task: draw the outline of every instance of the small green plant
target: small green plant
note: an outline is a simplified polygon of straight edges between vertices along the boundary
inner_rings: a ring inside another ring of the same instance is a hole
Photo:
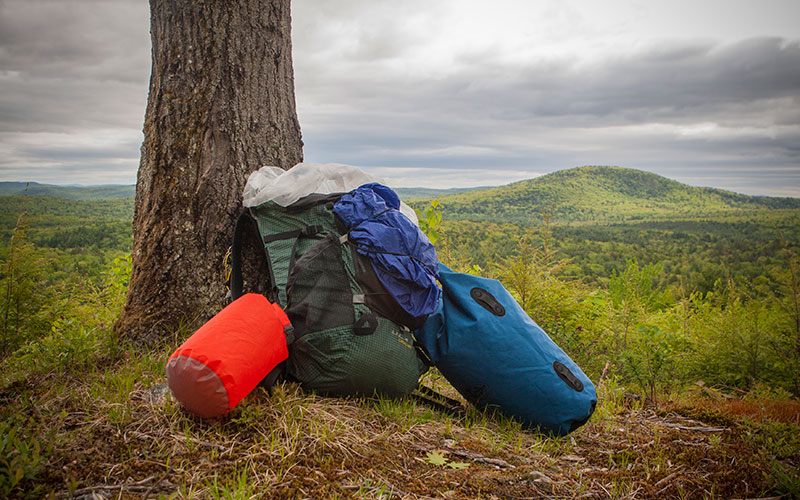
[[[359,498],[375,498],[377,499],[392,498],[394,494],[394,488],[390,485],[385,484],[383,480],[379,479],[375,480],[367,477],[368,478],[363,478],[361,485],[359,487],[357,494]]]
[[[761,449],[771,457],[781,460],[790,458],[800,456],[800,428],[796,425],[788,424],[777,422],[770,422],[758,423],[746,421],[744,426],[747,430],[746,436],[748,441]]]
[[[611,328],[616,338],[617,349],[625,350],[628,346],[628,341],[632,331],[649,320],[651,316],[664,306],[667,302],[666,294],[663,288],[661,277],[663,267],[662,263],[640,266],[637,259],[628,260],[625,270],[619,273],[615,269],[609,278],[608,289],[608,295],[611,304],[610,317]]]
[[[42,464],[42,448],[38,439],[21,435],[21,427],[10,421],[2,421],[0,425],[0,497],[6,498],[19,489],[22,482],[26,480],[31,481],[35,478]]]
[[[426,461],[432,465],[441,466],[445,465],[448,461],[440,451],[434,450],[435,451],[428,452],[426,456]]]
[[[242,469],[240,473],[236,474],[233,481],[223,484],[218,483],[218,477],[215,473],[212,480],[207,483],[208,492],[213,500],[248,500],[258,497],[258,492],[248,477],[246,469]]]
[[[795,499],[800,499],[800,472],[795,468],[778,461],[772,461],[768,475],[770,482],[771,492],[780,496],[780,498]]]
[[[431,408],[425,405],[418,405],[416,400],[410,397],[396,398],[392,398],[380,395],[365,400],[365,403],[386,418],[394,422],[402,429],[407,430],[416,425],[427,422],[431,420],[442,418],[442,414]]]
[[[626,410],[625,400],[624,396],[625,388],[619,384],[619,376],[613,375],[602,380],[597,386],[598,402],[595,411],[591,417],[592,421],[600,424],[606,431],[610,431],[613,426],[612,418]]]
[[[112,332],[79,325],[70,319],[57,319],[52,326],[50,333],[38,341],[30,342],[17,350],[8,362],[11,372],[21,375],[26,373],[54,371],[62,373],[84,368],[92,364],[95,354],[101,351],[103,347],[111,344],[107,338]]]
[[[437,450],[433,450],[426,454],[426,460],[429,464],[442,467],[446,466],[453,469],[463,469],[469,467],[469,463],[452,461],[445,457],[441,451]]]

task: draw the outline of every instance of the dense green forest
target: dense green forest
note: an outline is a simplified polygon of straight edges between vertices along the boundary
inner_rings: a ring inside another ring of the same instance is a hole
[[[582,167],[500,187],[457,192],[439,191],[434,202],[420,198],[409,202],[420,211],[422,226],[435,241],[441,260],[455,268],[500,279],[539,323],[596,377],[609,362],[611,373],[649,392],[680,390],[697,381],[747,391],[759,386],[800,396],[800,316],[797,257],[800,247],[800,200],[747,196],[714,189],[690,187],[646,172],[610,167]],[[0,197],[0,245],[5,293],[4,355],[49,331],[45,323],[57,315],[49,305],[65,302],[61,294],[78,286],[103,288],[129,260],[133,198],[73,199],[31,194]],[[8,314],[15,293],[28,294],[28,313]],[[92,198],[97,191],[77,195],[71,187],[72,198]],[[407,194],[436,192],[411,190]],[[104,192],[119,192],[104,186]]]
[[[106,296],[110,289],[121,290],[126,286],[132,240],[131,228],[133,198],[78,200],[42,195],[25,195],[0,196],[0,284],[2,291],[0,314],[0,357],[6,357],[18,348],[24,348],[18,354],[24,360],[24,349],[41,349],[40,341],[51,342],[50,346],[60,352],[50,354],[59,360],[69,359],[71,352],[96,345],[94,340],[105,336],[121,302],[121,296],[111,300]]]
[[[643,172],[588,166],[502,187],[453,192],[410,190],[402,193],[419,210],[420,226],[435,244],[441,261],[457,270],[499,279],[530,315],[597,383],[601,396],[597,412],[583,429],[560,441],[521,431],[519,424],[473,410],[458,418],[425,409],[408,400],[331,400],[304,393],[290,383],[250,397],[220,423],[200,422],[163,397],[155,404],[152,389],[163,383],[165,358],[197,325],[184,325],[153,352],[141,353],[116,336],[112,326],[124,302],[129,277],[133,198],[68,190],[59,197],[12,190],[0,198],[0,439],[0,497],[41,498],[47,491],[65,498],[102,491],[160,493],[159,498],[252,498],[267,491],[289,499],[310,488],[322,498],[399,497],[394,484],[418,493],[460,491],[458,498],[518,495],[568,497],[591,491],[590,497],[721,498],[775,495],[800,499],[798,408],[800,387],[800,199],[754,197],[684,185]],[[449,387],[434,369],[424,379],[440,391]],[[375,461],[394,464],[375,473]]]
[[[12,242],[21,247],[24,255],[31,254],[30,258],[37,262],[44,279],[43,284],[45,296],[57,284],[81,279],[98,280],[107,266],[117,257],[129,255],[132,242],[131,228],[134,198],[101,199],[97,200],[76,200],[40,195],[0,196],[0,256],[5,267],[13,266],[12,252],[15,248]]]
[[[732,278],[758,284],[767,271],[785,263],[781,234],[794,252],[800,233],[800,213],[796,210],[765,210],[760,213],[745,213],[741,215],[710,218],[656,220],[588,225],[549,223],[540,215],[527,224],[464,221],[445,219],[441,226],[446,236],[447,250],[492,274],[505,258],[518,253],[521,238],[532,238],[555,253],[568,261],[560,273],[596,285],[606,284],[611,275],[624,269],[631,259],[643,264],[662,263],[662,277],[669,286],[681,284],[688,289],[704,292],[712,291],[716,280]]]

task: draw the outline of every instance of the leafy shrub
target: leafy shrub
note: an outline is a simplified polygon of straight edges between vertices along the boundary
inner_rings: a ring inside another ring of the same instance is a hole
[[[113,334],[108,330],[77,325],[73,320],[57,320],[53,326],[51,333],[43,338],[25,345],[14,354],[11,365],[24,372],[43,372],[52,371],[63,372],[83,369],[87,365],[92,363],[94,354],[113,344]]]
[[[42,312],[44,306],[45,298],[41,292],[42,276],[42,261],[36,248],[28,241],[27,230],[26,213],[22,212],[18,219],[12,235],[8,255],[0,265],[0,360],[6,356],[30,337],[32,332],[46,328]]]
[[[684,362],[682,354],[686,349],[686,343],[682,336],[676,332],[660,328],[654,325],[643,325],[638,327],[631,337],[631,343],[623,353],[622,357],[624,361],[623,371],[637,381],[641,387],[646,388],[651,399],[656,397],[657,390],[662,389],[666,390],[683,381],[683,370]]]
[[[438,201],[433,200],[428,207],[427,206],[424,213],[419,210],[415,209],[415,211],[419,220],[419,227],[427,236],[434,246],[441,236],[441,228],[442,216]]]
[[[51,320],[49,329],[45,335],[32,336],[5,361],[6,368],[0,376],[7,378],[14,377],[19,378],[31,373],[54,371],[63,372],[78,370],[93,365],[99,356],[114,356],[122,350],[119,339],[113,331],[113,322],[124,303],[130,271],[131,261],[129,256],[116,258],[104,273],[105,282],[98,286],[89,281],[80,282],[62,290],[62,296],[48,305],[55,318]]]

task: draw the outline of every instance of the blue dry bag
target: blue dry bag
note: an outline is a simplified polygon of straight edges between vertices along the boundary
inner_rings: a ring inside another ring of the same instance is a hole
[[[439,264],[439,278],[443,293],[438,309],[416,333],[417,341],[428,353],[433,363],[453,386],[471,403],[481,407],[492,407],[520,421],[526,428],[536,428],[558,435],[565,435],[587,422],[595,407],[597,396],[594,385],[581,370],[524,311],[499,281],[455,272]]]

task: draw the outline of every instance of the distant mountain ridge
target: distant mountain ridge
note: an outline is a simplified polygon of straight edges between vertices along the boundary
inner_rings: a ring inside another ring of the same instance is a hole
[[[37,195],[50,196],[75,200],[90,200],[123,198],[135,196],[135,185],[113,185],[79,186],[44,184],[35,182],[18,182],[0,181],[0,196],[9,196],[22,195],[26,193],[30,195]],[[393,188],[402,199],[431,198],[479,189],[485,189],[485,187],[459,188],[448,188],[442,189],[418,187]]]
[[[43,184],[35,182],[0,182],[0,196],[11,196],[24,194],[50,196],[75,200],[92,200],[126,198],[135,196],[135,185],[109,185],[87,186],[68,186],[47,184]]]
[[[693,187],[655,174],[639,170],[606,166],[585,166],[555,172],[539,177],[502,186],[436,197],[445,218],[481,221],[487,220],[516,222],[534,219],[541,209],[551,211],[553,218],[570,221],[614,221],[642,218],[679,217],[691,217],[760,209],[800,209],[800,198],[783,198],[746,195],[714,188]],[[428,202],[416,201],[411,204],[417,208],[423,208]]]
[[[456,188],[436,188],[414,187],[406,187],[392,188],[402,200],[407,200],[427,198],[433,198],[470,191],[484,189],[488,189],[485,185],[484,187]]]
[[[536,218],[542,209],[550,211],[555,220],[597,222],[610,222],[640,219],[711,216],[734,213],[745,210],[780,209],[800,209],[800,198],[751,196],[715,188],[694,187],[646,171],[608,166],[586,166],[554,172],[532,179],[497,187],[437,189],[431,188],[394,188],[399,196],[417,209],[424,209],[432,199],[438,199],[444,218],[479,221],[524,222]],[[132,199],[135,195],[135,185],[69,186],[19,182],[0,182],[0,196],[19,196],[25,193],[32,196],[47,196],[80,201],[111,200],[131,198],[122,205],[132,211]]]

